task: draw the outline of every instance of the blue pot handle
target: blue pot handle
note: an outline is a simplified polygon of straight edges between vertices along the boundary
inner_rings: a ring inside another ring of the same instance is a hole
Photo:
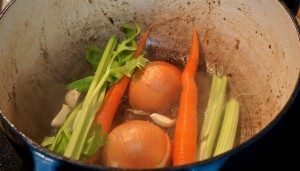
[[[32,149],[32,153],[34,164],[34,170],[37,171],[53,171],[57,170],[57,168],[61,165],[61,161],[50,157],[40,152],[35,150],[36,149]]]

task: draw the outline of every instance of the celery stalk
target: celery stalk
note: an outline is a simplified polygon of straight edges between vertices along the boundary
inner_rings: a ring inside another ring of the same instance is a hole
[[[214,156],[221,154],[233,148],[238,124],[239,112],[239,102],[235,99],[231,98],[229,102],[227,103],[224,118],[223,123],[221,129],[220,135],[218,140],[214,154]]]
[[[106,70],[112,54],[116,45],[118,40],[117,39],[113,34],[110,38],[108,43],[106,47],[101,60],[99,64],[95,74],[92,82],[85,98],[84,105],[83,103],[84,107],[88,101],[88,100],[93,93],[94,92],[93,90],[95,89]]]
[[[69,128],[76,116],[78,112],[81,108],[82,107],[82,103],[78,104],[77,106],[72,112],[67,119],[64,124],[61,128],[57,134],[60,135],[64,130]],[[60,136],[56,136],[54,139],[54,143],[53,141],[51,145],[49,148],[49,150],[58,152],[59,153],[63,151],[57,146],[57,144],[60,138]],[[44,146],[43,143],[42,146]]]
[[[103,98],[105,97],[100,94],[105,93],[106,89],[104,82],[107,78],[103,79],[107,69],[107,66],[117,43],[117,39],[113,34],[110,38],[102,57],[92,82],[83,103],[82,109],[78,113],[78,121],[74,130],[72,134],[66,149],[64,155],[73,159],[79,159],[86,139],[89,131],[91,127],[96,113],[95,108],[99,107],[102,104],[97,104],[97,102],[102,102],[104,99],[98,99],[99,97]]]
[[[49,137],[45,137],[42,145],[58,153],[70,158],[78,160],[79,159],[83,159],[90,156],[96,152],[96,150],[105,144],[107,140],[107,135],[102,135],[101,124],[96,122],[93,128],[93,122],[97,111],[103,102],[106,92],[108,86],[118,82],[124,75],[131,77],[135,69],[144,67],[148,61],[147,59],[142,56],[136,58],[132,58],[133,54],[137,47],[137,45],[134,40],[141,30],[139,25],[137,23],[135,28],[128,25],[121,26],[123,29],[126,39],[117,46],[118,40],[114,35],[111,36],[103,53],[98,47],[88,47],[86,55],[86,59],[91,63],[93,67],[97,66],[94,76],[90,76],[73,82],[67,85],[67,89],[77,89],[87,93],[83,101],[71,114],[55,136]],[[69,130],[71,122],[73,125],[73,131]],[[93,136],[97,134],[97,137]]]
[[[213,77],[208,104],[206,110],[202,128],[198,137],[199,137],[197,155],[197,160],[203,160],[208,158],[212,156],[213,154],[213,150],[222,116],[223,107],[224,107],[225,96],[227,84],[227,77],[225,76],[221,76],[221,77],[214,74]]]

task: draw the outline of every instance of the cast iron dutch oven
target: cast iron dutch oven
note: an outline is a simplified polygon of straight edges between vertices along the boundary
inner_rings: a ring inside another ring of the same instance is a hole
[[[103,0],[54,0],[50,1],[30,0],[23,1],[17,0],[11,2],[0,16],[0,74],[1,78],[0,91],[1,128],[15,143],[29,150],[33,157],[35,170],[72,170],[76,169],[105,170],[99,166],[92,166],[65,158],[49,151],[39,145],[43,138],[49,133],[51,120],[60,107],[65,84],[80,77],[87,71],[88,67],[83,58],[86,46],[91,44],[103,47],[111,34],[120,32],[116,24],[138,22],[144,30],[153,23],[163,19],[176,16],[191,17],[199,32],[202,51],[201,57],[205,59],[206,63],[222,66],[226,75],[230,76],[229,83],[233,91],[250,94],[254,96],[244,96],[240,98],[242,106],[241,110],[238,146],[230,151],[211,159],[179,167],[171,167],[167,169],[174,170],[182,169],[189,170],[217,170],[223,167],[230,160],[236,156],[243,156],[245,150],[253,146],[277,125],[281,123],[281,119],[289,110],[298,94],[299,88],[300,50],[299,29],[292,15],[281,1],[240,0],[190,0],[186,1],[124,0],[107,1]],[[192,23],[186,20],[176,20],[153,29],[149,41],[148,47],[153,46],[172,51],[188,47],[190,40]]]

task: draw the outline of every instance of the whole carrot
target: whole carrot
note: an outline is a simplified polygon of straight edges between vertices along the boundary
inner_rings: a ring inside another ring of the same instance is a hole
[[[174,166],[182,165],[194,162],[196,161],[197,143],[197,101],[198,97],[196,84],[194,79],[197,68],[199,57],[199,45],[196,27],[194,25],[193,30],[192,44],[190,51],[189,58],[181,76],[182,81],[182,89],[179,108],[174,138],[173,161]]]

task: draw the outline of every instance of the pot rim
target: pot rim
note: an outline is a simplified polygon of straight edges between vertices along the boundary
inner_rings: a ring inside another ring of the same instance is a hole
[[[155,170],[178,169],[208,165],[221,160],[226,159],[232,156],[246,148],[252,144],[257,142],[262,136],[271,131],[271,130],[287,113],[291,107],[294,103],[295,99],[299,96],[300,86],[300,70],[299,72],[297,81],[293,91],[287,102],[274,119],[260,131],[252,137],[231,150],[230,150],[215,157],[210,158],[202,161],[198,161],[194,163],[180,166],[154,169]],[[20,138],[31,148],[32,148],[31,153],[35,150],[44,154],[46,158],[50,158],[54,160],[60,160],[69,164],[72,164],[83,168],[98,169],[110,169],[102,166],[94,165],[89,165],[80,161],[74,160],[60,155],[49,150],[25,135],[20,131],[9,121],[0,109],[0,118],[2,118],[18,136]],[[291,10],[287,6],[282,0],[276,0],[285,10],[288,14],[296,29],[299,41],[300,43],[300,27],[295,16]],[[11,0],[4,8],[0,13],[0,20],[8,9],[18,0]],[[122,171],[129,169],[123,168],[113,168]],[[152,169],[142,169],[145,170],[154,170]]]

